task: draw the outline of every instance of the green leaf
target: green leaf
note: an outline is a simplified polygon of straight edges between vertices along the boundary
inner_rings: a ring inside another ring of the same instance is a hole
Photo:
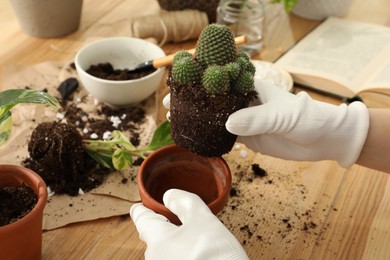
[[[29,103],[42,104],[52,106],[56,108],[61,108],[60,104],[57,99],[51,96],[47,93],[39,91],[26,89],[11,89],[0,92],[0,145],[4,144],[8,139],[11,133],[12,127],[12,119],[10,111],[15,105],[22,103]]]
[[[122,132],[116,130],[112,132],[112,138],[108,140],[83,140],[83,147],[93,159],[105,167],[112,168],[119,170],[123,170],[133,165],[133,157],[137,157],[144,158],[155,150],[156,150],[162,147],[173,143],[170,133],[170,123],[166,120],[156,129],[148,146],[137,149]]]
[[[109,168],[113,169],[114,167],[113,163],[112,162],[112,153],[107,153],[97,152],[90,150],[86,150],[87,154],[97,162],[103,166],[107,168]]]
[[[119,149],[115,151],[112,157],[112,161],[114,168],[118,170],[122,170],[126,169],[132,165],[133,159],[131,154],[127,151],[125,150]]]
[[[160,148],[174,143],[170,133],[170,122],[168,121],[164,121],[166,122],[161,123],[154,133],[152,139],[150,143],[145,149],[152,150],[156,150]]]
[[[271,0],[271,3],[282,3],[286,12],[288,13],[289,12],[293,9],[297,2],[297,0]]]
[[[112,139],[108,142],[111,142],[121,146],[126,149],[133,150],[137,148],[133,145],[131,143],[127,137],[121,132],[118,130],[114,130],[112,133]]]
[[[0,146],[7,141],[11,133],[12,129],[12,116],[9,110],[7,113],[0,118]]]
[[[13,107],[18,104],[24,103],[28,103],[41,104],[48,105],[56,108],[60,108],[61,106],[57,99],[45,92],[27,89],[11,89],[0,92],[0,118]]]

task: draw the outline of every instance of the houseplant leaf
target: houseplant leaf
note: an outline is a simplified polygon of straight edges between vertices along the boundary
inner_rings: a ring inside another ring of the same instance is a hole
[[[10,112],[8,111],[5,115],[0,118],[0,146],[7,141],[11,133],[12,127],[12,116]]]
[[[154,133],[151,141],[149,145],[144,148],[146,150],[156,150],[164,146],[171,144],[175,143],[174,142],[170,134],[170,122],[168,121],[164,121],[166,122],[161,123]]]
[[[123,170],[133,165],[133,158],[136,157],[145,158],[154,151],[162,147],[173,143],[170,133],[170,123],[166,121],[158,126],[153,135],[149,145],[140,148],[136,148],[123,133],[117,130],[113,131],[111,139],[105,140],[83,140],[84,145],[83,146],[86,152],[95,160],[102,165],[108,168],[112,168],[118,170]]]
[[[27,89],[11,89],[0,92],[0,146],[7,141],[11,133],[12,129],[12,118],[10,110],[17,104],[26,103],[42,104],[50,106],[57,108],[60,108],[60,104],[57,99],[45,92]]]

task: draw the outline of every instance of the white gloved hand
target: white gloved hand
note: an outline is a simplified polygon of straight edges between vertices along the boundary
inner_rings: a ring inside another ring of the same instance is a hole
[[[252,150],[283,159],[303,161],[336,160],[342,167],[348,167],[354,164],[359,157],[367,135],[369,124],[369,117],[368,110],[362,102],[354,102],[349,105],[343,104],[338,106],[314,100],[305,92],[294,95],[275,86],[271,82],[255,78],[255,85],[260,101],[264,104],[239,110],[231,115],[226,123],[227,130],[239,136],[238,141],[243,143]]]
[[[215,215],[213,215],[207,205],[195,194],[176,189],[171,189],[164,194],[163,199],[165,206],[178,216],[183,225],[177,226],[171,223],[163,216],[152,211],[141,204],[134,204],[130,210],[130,214],[139,233],[140,239],[147,243],[147,248],[145,254],[145,259],[167,259],[171,260],[178,259],[249,259],[238,241],[227,229]]]
[[[169,93],[164,97],[162,102],[164,107],[169,110],[170,109],[170,93]],[[166,117],[169,122],[170,120],[170,111],[169,111],[166,113]]]

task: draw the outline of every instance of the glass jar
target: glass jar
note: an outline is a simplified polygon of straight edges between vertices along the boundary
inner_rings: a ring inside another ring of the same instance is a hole
[[[263,37],[264,9],[264,5],[262,0],[221,0],[217,9],[217,23],[226,25],[230,27],[235,35],[236,36],[247,35],[247,43],[238,47],[238,49],[245,52],[249,55],[253,55],[261,50],[263,43],[262,39]]]

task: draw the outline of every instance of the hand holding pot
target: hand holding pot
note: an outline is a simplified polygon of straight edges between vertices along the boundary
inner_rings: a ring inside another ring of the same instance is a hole
[[[275,86],[270,82],[255,78],[255,86],[262,104],[239,110],[231,115],[226,123],[227,130],[234,134],[239,135],[238,141],[243,143],[255,151],[284,159],[304,161],[334,160],[344,167],[348,167],[355,163],[361,152],[367,136],[369,125],[369,115],[367,107],[362,102],[354,102],[348,106],[344,104],[338,106],[314,100],[305,92],[294,95]]]
[[[181,226],[177,226],[169,222],[164,216],[157,214],[140,204],[134,204],[130,210],[130,214],[140,235],[140,239],[146,242],[147,246],[145,254],[145,259],[249,259],[240,244],[236,239],[210,210],[204,202],[197,195],[184,191],[175,189],[171,189],[165,193],[163,199],[165,206],[175,213],[183,224]]]

